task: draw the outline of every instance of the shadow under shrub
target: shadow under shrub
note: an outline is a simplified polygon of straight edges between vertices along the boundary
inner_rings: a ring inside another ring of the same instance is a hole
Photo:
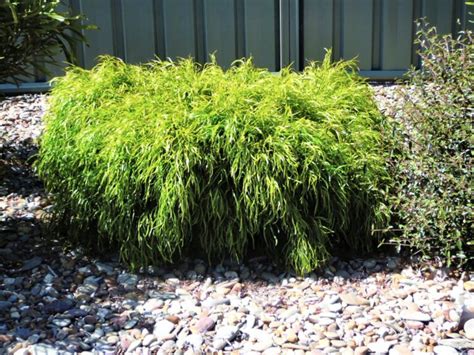
[[[400,246],[406,246],[428,258],[439,256],[448,265],[462,266],[473,260],[474,242],[472,231],[473,202],[472,180],[473,162],[472,157],[474,106],[474,48],[472,32],[462,32],[456,39],[449,35],[438,35],[435,28],[430,28],[426,23],[420,23],[421,29],[418,34],[417,42],[420,46],[421,70],[411,70],[408,74],[403,91],[405,103],[401,113],[391,122],[393,130],[393,148],[391,173],[395,182],[392,201],[395,216],[400,223],[401,233],[395,236],[392,241]]]
[[[119,246],[122,259],[134,267],[165,261],[174,261],[183,253],[204,253],[212,260],[228,257],[241,259],[247,251],[257,245],[300,273],[308,272],[326,261],[333,247],[349,247],[356,251],[368,251],[374,244],[374,229],[385,225],[387,219],[383,188],[387,175],[381,140],[381,117],[373,101],[371,89],[354,72],[354,64],[349,62],[330,64],[329,57],[320,65],[313,64],[300,74],[285,69],[280,76],[254,67],[250,61],[238,61],[226,72],[213,63],[201,67],[189,60],[174,63],[158,61],[142,66],[129,65],[107,56],[91,71],[74,68],[55,82],[37,164],[38,172],[56,201],[56,221],[67,228],[70,238],[89,241],[98,246],[112,242]]]

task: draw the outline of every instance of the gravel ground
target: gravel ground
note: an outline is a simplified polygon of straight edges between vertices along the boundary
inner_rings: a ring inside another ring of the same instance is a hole
[[[0,354],[149,354],[194,354],[218,352],[233,354],[364,354],[371,353],[397,355],[425,353],[474,355],[474,329],[474,274],[456,272],[430,265],[423,265],[402,261],[399,257],[378,255],[371,258],[346,260],[334,258],[327,268],[304,278],[297,277],[274,267],[265,258],[255,258],[243,264],[226,263],[210,267],[200,260],[188,259],[173,267],[153,267],[138,274],[132,274],[119,264],[114,256],[97,259],[84,254],[81,250],[63,251],[58,241],[43,238],[40,226],[51,207],[46,194],[30,167],[31,157],[37,150],[36,140],[41,131],[41,118],[45,110],[46,98],[41,95],[25,95],[7,98],[0,103]],[[381,109],[390,115],[398,112],[395,88],[379,86],[374,89]]]

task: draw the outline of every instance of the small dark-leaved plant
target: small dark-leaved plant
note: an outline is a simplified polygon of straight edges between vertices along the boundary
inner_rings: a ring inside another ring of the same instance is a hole
[[[74,47],[78,43],[85,40],[81,30],[94,28],[94,26],[85,26],[81,24],[82,16],[71,14],[71,11],[60,11],[61,0],[0,0],[0,82],[9,81],[17,81],[20,76],[32,76],[36,71],[41,74],[50,74],[47,65],[58,65],[57,55],[62,52],[69,63],[75,63]]]
[[[435,29],[421,23],[417,39],[420,49],[422,67],[418,70],[413,69],[408,74],[404,91],[406,99],[402,114],[393,122],[394,144],[392,167],[396,189],[393,204],[401,226],[401,233],[392,240],[397,244],[409,247],[427,257],[440,256],[447,265],[463,266],[473,258],[473,236],[472,232],[473,212],[473,185],[472,178],[473,160],[472,149],[474,134],[473,126],[474,110],[474,48],[472,32],[462,32],[455,38],[451,35],[438,35]]]

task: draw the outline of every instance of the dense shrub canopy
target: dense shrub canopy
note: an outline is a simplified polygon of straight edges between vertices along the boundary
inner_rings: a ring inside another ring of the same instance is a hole
[[[300,74],[285,69],[278,75],[254,67],[250,61],[238,61],[226,72],[213,63],[200,67],[189,59],[176,63],[158,61],[142,66],[129,65],[107,56],[91,71],[75,68],[70,69],[66,76],[57,80],[53,89],[37,166],[40,175],[56,199],[57,221],[66,226],[71,237],[99,244],[110,241],[119,245],[122,258],[134,267],[162,261],[173,261],[182,253],[190,250],[203,252],[212,260],[227,256],[240,259],[250,247],[261,247],[300,273],[307,272],[324,262],[335,245],[344,245],[359,250],[368,250],[373,244],[373,230],[386,222],[383,187],[387,177],[380,133],[381,118],[372,99],[370,88],[354,72],[353,63],[342,62],[330,65],[329,57],[320,65],[312,64]]]
[[[399,245],[407,246],[426,257],[440,256],[446,264],[460,266],[474,260],[474,238],[472,234],[473,200],[472,182],[473,162],[472,151],[474,132],[473,126],[474,112],[474,45],[472,32],[463,32],[456,39],[449,35],[437,35],[436,29],[420,23],[423,27],[417,35],[423,69],[410,71],[406,81],[410,94],[405,96],[406,102],[400,115],[392,121],[394,146],[391,172],[396,183],[391,202],[401,225],[401,233],[392,239]]]

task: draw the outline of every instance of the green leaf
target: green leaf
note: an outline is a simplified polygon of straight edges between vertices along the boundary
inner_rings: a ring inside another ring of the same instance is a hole
[[[60,22],[65,22],[66,20],[66,18],[57,13],[47,13],[46,15],[50,18],[51,18]]]

